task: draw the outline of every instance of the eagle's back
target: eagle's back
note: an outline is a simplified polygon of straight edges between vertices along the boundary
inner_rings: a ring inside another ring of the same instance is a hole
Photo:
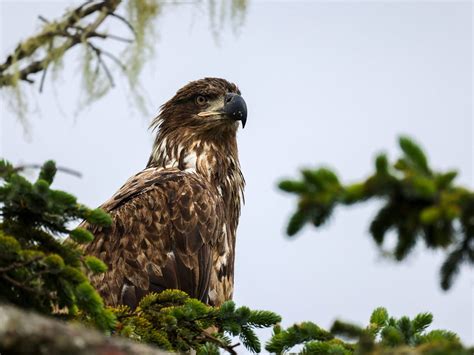
[[[108,265],[108,271],[92,277],[92,281],[108,305],[126,304],[134,308],[145,293],[172,288],[181,289],[192,296],[212,305],[219,305],[232,297],[235,235],[235,230],[226,224],[225,203],[216,188],[199,175],[192,171],[183,171],[172,168],[148,168],[129,179],[121,189],[101,207],[111,214],[113,222],[110,227],[94,229],[86,223],[82,226],[94,232],[95,240],[85,247],[85,253],[98,257]]]

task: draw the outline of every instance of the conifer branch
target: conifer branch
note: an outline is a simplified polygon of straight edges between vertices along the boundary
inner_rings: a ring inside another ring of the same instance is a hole
[[[280,189],[298,196],[299,200],[297,209],[291,217],[287,227],[287,235],[294,236],[308,223],[318,228],[326,223],[337,206],[349,206],[371,200],[383,201],[383,205],[370,224],[370,232],[377,245],[381,248],[388,232],[394,230],[399,237],[394,249],[384,255],[391,255],[397,261],[402,261],[407,257],[419,240],[424,240],[428,247],[441,249],[448,255],[440,271],[441,286],[445,291],[449,288],[462,263],[474,265],[474,192],[454,183],[457,171],[436,172],[429,166],[427,157],[423,151],[414,141],[407,137],[400,137],[399,144],[403,155],[395,162],[390,164],[385,154],[380,154],[375,161],[375,171],[369,178],[353,184],[343,185],[334,172],[326,168],[312,169],[305,169],[301,171],[302,178],[298,180],[282,180],[279,185]]]

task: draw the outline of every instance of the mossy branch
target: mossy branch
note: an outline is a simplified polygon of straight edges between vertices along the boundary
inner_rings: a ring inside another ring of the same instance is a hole
[[[61,59],[66,52],[78,44],[87,43],[93,38],[102,38],[123,39],[117,36],[97,32],[97,30],[109,16],[112,16],[120,4],[122,0],[105,0],[100,2],[88,1],[73,10],[66,13],[61,20],[46,23],[40,33],[29,38],[19,43],[13,53],[8,56],[4,63],[0,65],[0,87],[11,86],[16,86],[20,80],[29,83],[35,83],[31,77],[35,74],[46,70],[50,64]],[[44,53],[40,59],[36,60],[31,59],[42,49],[44,49]]]

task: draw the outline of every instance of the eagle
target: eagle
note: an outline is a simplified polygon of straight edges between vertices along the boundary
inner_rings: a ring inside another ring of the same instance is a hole
[[[217,306],[232,298],[233,291],[236,233],[239,220],[245,182],[239,163],[236,136],[240,121],[244,128],[247,117],[247,106],[236,85],[220,78],[204,78],[187,84],[162,106],[158,115],[149,126],[157,133],[146,168],[130,178],[101,208],[110,214],[113,223],[107,227],[96,227],[85,222],[81,225],[95,235],[95,239],[84,247],[86,254],[96,256],[109,267],[105,273],[91,276],[91,281],[108,305],[115,306],[122,304],[135,308],[142,297],[151,292],[158,292],[168,289],[179,289],[207,304]]]

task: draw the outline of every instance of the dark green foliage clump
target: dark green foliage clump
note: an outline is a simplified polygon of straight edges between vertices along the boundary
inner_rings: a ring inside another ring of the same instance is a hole
[[[83,243],[90,242],[94,238],[91,233],[81,229],[69,230],[68,223],[83,219],[100,226],[110,225],[110,218],[105,212],[98,210],[91,210],[77,202],[75,197],[63,191],[50,189],[56,173],[55,162],[49,161],[44,164],[36,181],[32,183],[19,174],[11,164],[2,160],[0,166],[0,301],[11,303],[47,314],[59,314],[64,317],[72,317],[79,311],[88,316],[95,325],[104,330],[113,328],[115,320],[114,315],[104,307],[103,301],[89,282],[84,272],[86,268],[94,272],[103,272],[107,268],[100,260],[90,257],[84,257],[76,242]],[[73,241],[64,244],[59,237],[71,234]]]
[[[260,342],[254,332],[255,328],[270,327],[281,321],[281,317],[270,311],[254,311],[246,307],[236,308],[234,302],[228,301],[218,308],[209,306],[195,299],[190,298],[186,293],[178,290],[166,290],[158,294],[153,292],[143,298],[135,311],[124,305],[113,309],[118,321],[116,330],[117,334],[148,343],[152,343],[168,351],[186,352],[192,349],[196,349],[198,354],[219,354],[218,348],[223,349],[232,354],[236,345],[232,345],[229,336],[238,336],[245,347],[252,352],[260,352],[261,348]]]
[[[428,160],[422,149],[412,140],[406,137],[400,137],[399,142],[403,155],[392,165],[383,153],[375,159],[375,172],[365,180],[349,185],[344,185],[340,183],[335,173],[325,168],[313,170],[302,170],[302,180],[287,180],[280,182],[279,186],[281,190],[297,195],[299,199],[298,207],[288,223],[287,233],[291,236],[299,232],[305,224],[310,223],[318,227],[326,222],[337,205],[351,205],[373,199],[385,201],[369,226],[370,232],[377,245],[382,246],[388,231],[394,230],[399,239],[392,252],[395,259],[401,262],[409,253],[421,238],[429,248],[446,250],[447,256],[441,270],[441,287],[447,290],[452,284],[453,278],[463,262],[474,263],[474,192],[453,184],[457,174],[455,171],[435,172],[429,167]]]
[[[329,333],[312,323],[308,322],[294,325],[282,331],[278,326],[274,328],[274,334],[265,347],[268,352],[280,354],[288,351],[297,345],[303,346],[301,354],[336,354],[341,355],[364,354],[370,355],[383,354],[399,355],[404,354],[425,354],[464,355],[471,354],[473,349],[464,348],[456,334],[443,330],[426,331],[432,322],[432,315],[428,313],[422,313],[411,319],[405,316],[398,319],[389,316],[385,308],[380,307],[374,310],[371,316],[369,325],[364,328],[345,322],[335,321]],[[346,339],[354,339],[353,343],[336,337],[340,336]]]

